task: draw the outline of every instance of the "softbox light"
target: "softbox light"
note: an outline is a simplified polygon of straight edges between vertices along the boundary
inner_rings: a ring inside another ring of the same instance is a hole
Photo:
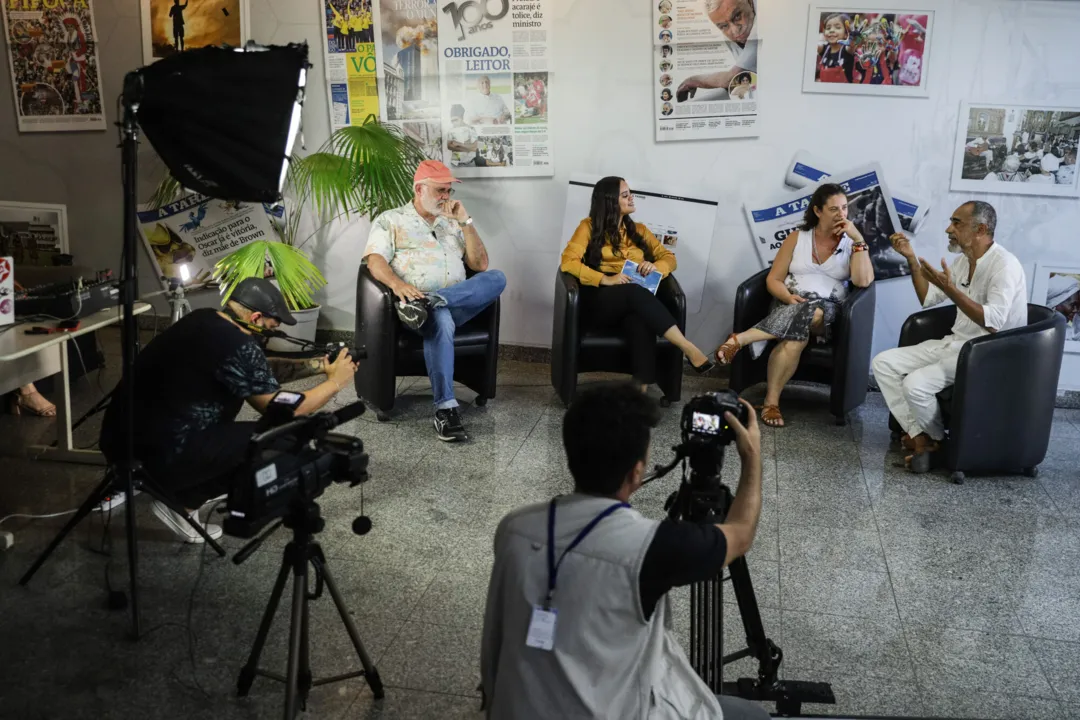
[[[180,186],[208,196],[231,200],[274,203],[280,199],[289,155],[298,129],[308,64],[308,44],[262,47],[250,43],[244,50],[209,47],[174,54],[130,75],[125,84],[124,101],[135,108],[138,124]]]

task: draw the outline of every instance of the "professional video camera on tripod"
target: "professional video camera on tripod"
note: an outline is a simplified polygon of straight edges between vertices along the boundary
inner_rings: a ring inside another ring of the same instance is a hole
[[[376,699],[385,696],[380,677],[362,642],[331,573],[321,547],[313,537],[325,527],[316,500],[331,483],[349,483],[351,488],[367,481],[368,458],[361,439],[329,431],[363,413],[365,406],[359,401],[336,411],[296,417],[294,413],[305,397],[299,393],[279,391],[268,406],[262,427],[250,440],[246,482],[236,483],[228,497],[224,532],[237,537],[250,538],[273,519],[279,521],[237,553],[232,560],[239,565],[282,525],[294,533],[284,550],[282,563],[247,662],[237,678],[238,695],[246,696],[257,674],[286,682],[285,720],[294,718],[298,709],[305,706],[310,687],[362,676],[366,679]],[[317,680],[312,679],[309,648],[309,601],[320,598],[324,585],[328,590],[360,660],[363,670]],[[289,574],[293,575],[293,589],[287,673],[285,677],[258,669],[259,660]],[[363,497],[361,484],[361,514],[353,522],[353,531],[363,536],[371,529],[371,522],[363,513]],[[309,568],[314,571],[314,583],[309,582]]]
[[[695,670],[714,693],[732,695],[759,702],[776,701],[778,714],[799,715],[802,702],[834,704],[836,700],[828,683],[778,680],[778,672],[783,656],[782,650],[765,634],[745,555],[731,562],[728,568],[747,640],[747,648],[727,655],[723,655],[723,616],[722,595],[724,578],[722,572],[708,580],[690,585],[690,637],[689,658]],[[682,483],[664,504],[670,519],[715,524],[724,523],[733,500],[731,490],[719,480],[725,449],[735,438],[734,430],[723,419],[728,411],[741,423],[747,423],[749,413],[733,390],[696,396],[684,406],[681,422],[681,443],[674,448],[675,458],[667,465],[657,467],[646,483],[667,475],[678,465],[683,464]],[[723,683],[723,666],[746,657],[754,657],[759,663],[758,677]],[[685,472],[688,460],[690,473]]]

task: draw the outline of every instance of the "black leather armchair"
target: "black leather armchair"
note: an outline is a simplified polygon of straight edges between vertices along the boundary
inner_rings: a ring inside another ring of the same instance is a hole
[[[966,472],[1020,471],[1033,478],[1048,448],[1065,338],[1065,318],[1047,307],[1028,304],[1028,326],[979,337],[966,342],[960,352],[954,385],[937,394],[948,438],[944,451],[944,461],[955,483],[962,483]],[[917,312],[908,318],[901,329],[899,346],[904,347],[943,337],[950,332],[958,309],[951,305]],[[894,433],[904,432],[891,414],[888,425]]]
[[[803,352],[793,379],[831,385],[830,410],[839,425],[845,425],[848,412],[864,403],[869,381],[869,370],[877,289],[873,283],[867,288],[853,288],[844,302],[832,330],[830,343],[820,344],[812,341]],[[768,315],[774,299],[765,286],[769,269],[765,269],[747,279],[738,287],[735,303],[733,332],[742,332],[752,327]],[[760,357],[754,361],[748,347],[739,352],[732,363],[730,387],[739,392],[766,379],[768,358],[775,344],[771,342]]]
[[[595,330],[583,326],[580,314],[580,283],[575,276],[559,271],[555,283],[555,303],[552,342],[551,376],[553,385],[565,405],[572,403],[576,393],[578,373],[597,371],[632,373],[632,360],[629,346],[624,336],[609,330]],[[657,338],[657,383],[664,394],[663,405],[680,400],[683,369],[682,353],[666,339]],[[675,318],[679,329],[685,332],[686,318],[686,301],[681,286],[672,274],[661,282],[656,295]]]
[[[375,408],[379,420],[387,420],[396,400],[396,378],[404,376],[427,376],[422,337],[402,327],[393,306],[397,299],[388,287],[373,278],[365,262],[359,267],[357,283],[355,344],[366,351],[367,357],[359,360],[354,381],[357,395]],[[477,393],[475,404],[481,406],[496,395],[500,316],[500,299],[457,330],[455,337],[455,380]]]

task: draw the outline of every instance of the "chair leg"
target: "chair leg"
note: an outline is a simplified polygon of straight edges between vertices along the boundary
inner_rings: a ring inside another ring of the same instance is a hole
[[[842,414],[834,416],[834,425],[843,427],[847,425],[847,421],[846,414]]]

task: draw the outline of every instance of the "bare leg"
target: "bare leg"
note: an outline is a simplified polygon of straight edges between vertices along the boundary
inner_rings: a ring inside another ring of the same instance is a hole
[[[773,340],[776,336],[756,328],[752,328],[736,335],[739,345],[743,347],[750,344],[761,341]]]
[[[693,366],[697,367],[708,361],[708,357],[684,336],[677,326],[672,326],[662,336],[677,347],[687,358]]]
[[[769,358],[767,373],[767,389],[764,404],[778,406],[781,392],[796,370],[801,353],[807,345],[808,341],[785,340],[779,342]]]

